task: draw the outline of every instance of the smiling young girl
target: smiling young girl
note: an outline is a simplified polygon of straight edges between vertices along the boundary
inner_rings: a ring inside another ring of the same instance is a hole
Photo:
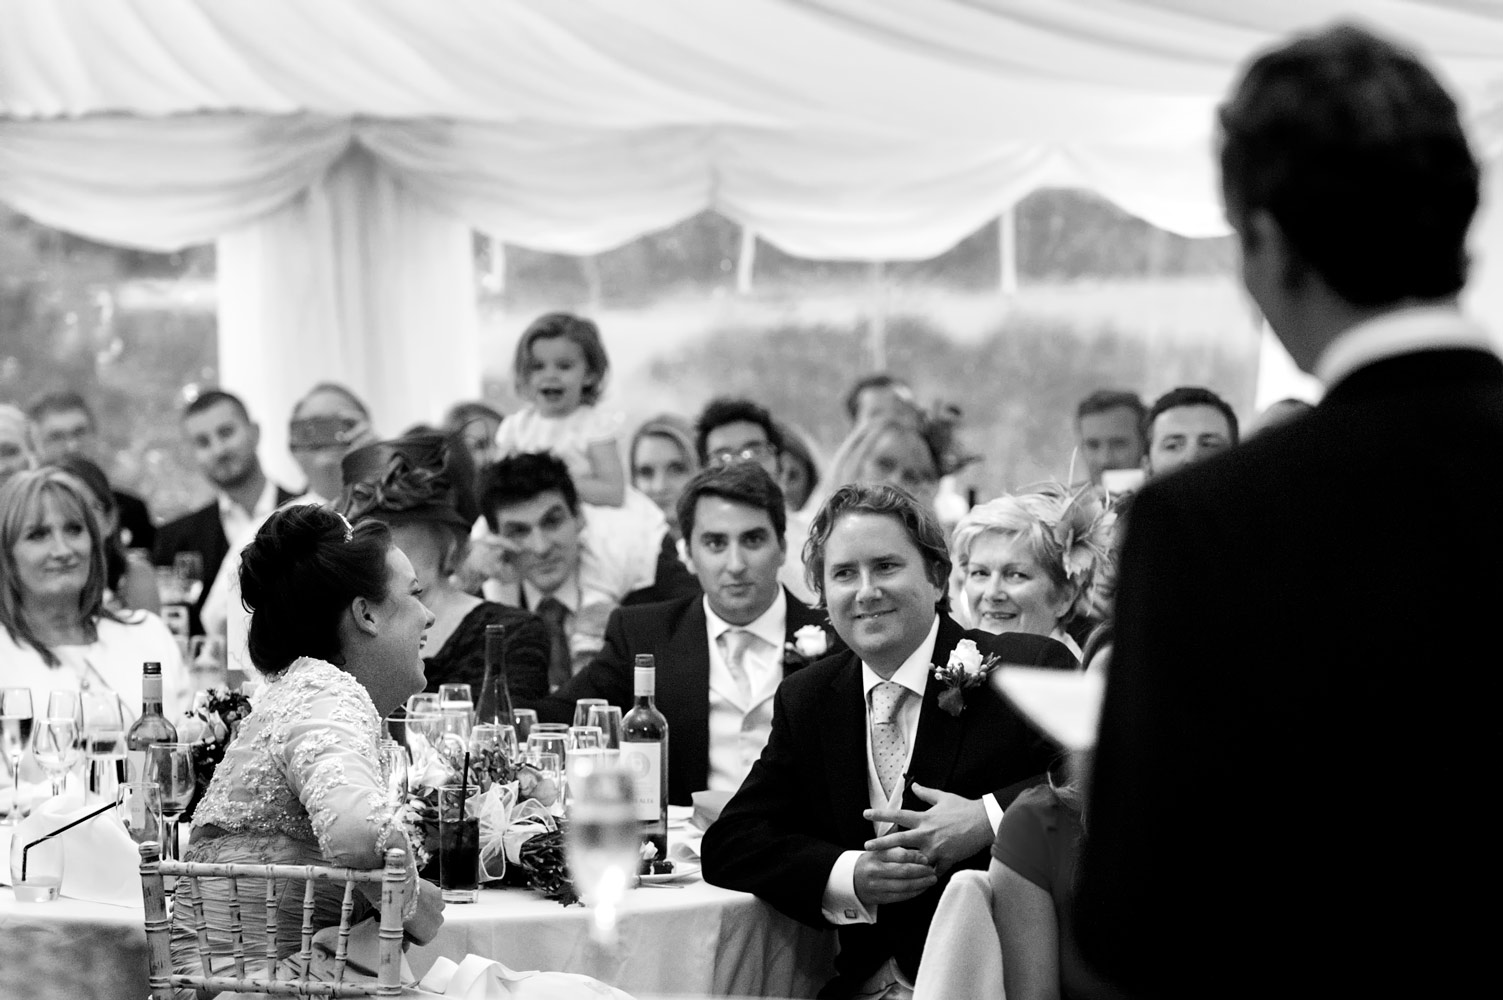
[[[523,452],[551,451],[567,464],[580,499],[590,505],[619,508],[626,500],[625,471],[616,445],[620,417],[596,409],[610,365],[596,325],[592,321],[566,313],[549,313],[535,320],[524,332],[517,346],[514,369],[517,392],[530,404],[503,420],[496,437],[500,457]]]

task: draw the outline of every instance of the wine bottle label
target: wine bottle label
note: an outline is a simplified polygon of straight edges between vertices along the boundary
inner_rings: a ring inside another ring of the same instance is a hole
[[[145,780],[146,754],[145,749],[129,749],[127,753],[127,782],[140,782]]]
[[[640,821],[657,821],[661,820],[662,758],[663,745],[659,742],[623,742],[621,749],[622,764],[632,776],[635,784],[636,818]]]
[[[162,676],[158,673],[143,673],[142,686],[143,701],[160,703],[162,699]]]

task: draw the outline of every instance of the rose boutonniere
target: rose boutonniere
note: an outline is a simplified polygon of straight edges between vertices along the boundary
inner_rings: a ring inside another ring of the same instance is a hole
[[[784,661],[785,669],[794,669],[808,665],[826,654],[829,649],[829,639],[825,629],[816,623],[800,627],[794,634],[793,640],[785,644]]]
[[[964,708],[964,690],[982,685],[998,664],[998,657],[994,655],[984,657],[973,640],[961,639],[951,653],[946,665],[935,668],[934,676],[946,684],[946,690],[939,695],[938,704],[953,717],[959,717]]]

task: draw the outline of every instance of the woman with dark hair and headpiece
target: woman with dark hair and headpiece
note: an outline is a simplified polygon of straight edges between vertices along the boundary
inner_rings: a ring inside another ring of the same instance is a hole
[[[484,675],[484,638],[486,626],[494,624],[505,626],[505,654],[509,689],[515,702],[523,705],[548,694],[549,632],[541,619],[524,610],[484,600],[462,591],[452,577],[463,561],[470,531],[479,514],[471,455],[459,440],[441,435],[417,435],[367,446],[345,456],[342,473],[347,486],[340,507],[353,524],[375,519],[389,526],[395,546],[409,558],[435,622],[429,629],[425,671],[427,691],[435,691],[444,683],[468,683],[478,699]]]
[[[424,686],[421,653],[433,616],[423,604],[414,570],[384,524],[371,520],[352,528],[343,517],[319,505],[296,505],[274,512],[242,554],[239,573],[243,598],[250,610],[249,657],[267,680],[252,713],[242,721],[195,812],[191,845],[184,860],[209,863],[314,864],[368,869],[381,866],[387,849],[409,850],[412,834],[381,776],[378,753],[382,719]],[[202,903],[212,949],[227,965],[236,951],[261,964],[270,945],[279,963],[300,966],[303,884],[285,879],[270,886],[242,879],[238,891],[276,900],[274,926],[248,921],[233,941],[220,929],[235,905],[224,882],[204,884]],[[429,940],[443,921],[438,888],[417,880],[415,865],[406,884],[405,931],[416,942]],[[171,946],[175,965],[198,967],[191,907],[177,908]],[[314,928],[338,924],[342,892],[315,894]],[[366,900],[356,898],[357,919],[373,909]],[[321,953],[314,949],[315,979]]]

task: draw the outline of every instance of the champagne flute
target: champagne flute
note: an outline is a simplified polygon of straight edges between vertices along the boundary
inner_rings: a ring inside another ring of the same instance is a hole
[[[156,783],[160,791],[165,837],[165,853],[172,860],[178,860],[177,829],[178,818],[190,803],[196,784],[192,761],[192,743],[163,743],[149,746],[146,751],[146,779]]]
[[[34,717],[32,697],[30,688],[8,687],[0,689],[0,748],[12,780],[12,807],[9,814],[13,822],[20,819],[20,762],[31,737]]]
[[[641,836],[635,813],[635,787],[631,775],[620,767],[600,767],[575,776],[576,787],[567,834],[567,859],[572,875],[586,902],[593,910],[592,937],[601,947],[616,947],[618,908],[627,890],[636,883],[640,852]]]
[[[408,753],[404,745],[393,739],[382,739],[379,745],[379,760],[382,778],[386,786],[389,799],[400,807],[408,798],[410,783]]]
[[[49,717],[33,728],[32,741],[33,754],[51,780],[53,797],[61,795],[67,771],[79,760],[78,725],[73,717]]]

